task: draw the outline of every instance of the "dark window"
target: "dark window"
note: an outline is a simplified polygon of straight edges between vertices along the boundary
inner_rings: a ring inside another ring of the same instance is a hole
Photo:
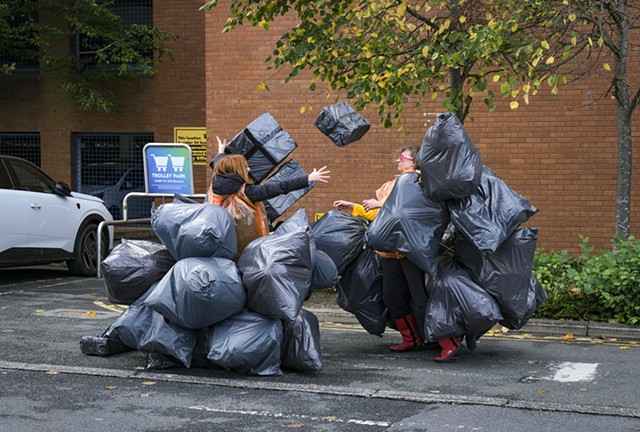
[[[75,54],[81,68],[99,68],[107,71],[111,70],[115,71],[120,65],[107,62],[104,61],[100,62],[100,55],[105,55],[108,59],[110,51],[117,50],[118,40],[113,38],[121,37],[124,33],[120,32],[115,35],[107,30],[108,35],[89,35],[78,32],[75,33],[74,44]],[[119,27],[127,29],[134,25],[143,25],[147,27],[153,27],[153,0],[115,0],[109,4],[109,8],[119,19]],[[153,51],[140,48],[138,52],[143,58],[153,60]],[[129,71],[138,71],[142,69],[138,65],[130,64],[128,66]]]
[[[122,219],[124,215],[122,206],[123,200],[128,193],[145,191],[143,152],[144,146],[154,140],[154,135],[150,133],[140,133],[136,134],[123,133],[119,134],[75,134],[74,139],[76,154],[76,190],[96,196],[104,200],[107,207],[115,219]],[[149,197],[134,197],[128,201],[127,219],[149,218],[153,200]]]
[[[0,154],[13,156],[22,158],[27,160],[38,166],[41,166],[41,158],[40,133],[0,133]]]
[[[3,17],[6,27],[3,32],[4,38],[0,43],[0,73],[7,68],[13,72],[37,72],[39,69],[39,52],[37,39],[38,35],[38,15],[37,11],[30,10],[34,3],[32,2],[20,2],[18,7],[7,12]]]

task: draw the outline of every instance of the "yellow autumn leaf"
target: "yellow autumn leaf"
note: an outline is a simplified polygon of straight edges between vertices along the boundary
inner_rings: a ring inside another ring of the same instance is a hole
[[[525,339],[532,338],[533,338],[533,335],[528,333],[525,333],[520,336]]]
[[[157,383],[153,381],[143,381],[142,384],[143,385],[149,386],[154,385]]]
[[[104,389],[107,390],[113,390],[117,387],[115,386],[105,386]]]
[[[545,389],[538,389],[537,388],[536,393],[546,393],[549,391]]]
[[[303,114],[306,112],[306,107],[304,106],[303,105],[300,109],[300,113]]]
[[[425,58],[428,57],[429,51],[429,46],[424,46],[422,50],[422,54]]]
[[[626,345],[623,345],[619,347],[621,351],[622,350],[628,350],[630,347]]]
[[[461,23],[465,23],[466,21],[466,17],[464,16],[460,16],[459,18],[459,22]]]
[[[46,374],[49,375],[57,375],[61,373],[57,371],[56,371],[47,371]]]
[[[97,316],[97,313],[94,311],[88,311],[87,314],[89,316]]]
[[[610,71],[611,69],[610,70],[610,65],[607,63],[605,63],[604,62],[603,67],[606,71]]]
[[[261,90],[266,90],[267,87],[265,83],[264,82],[260,82],[258,85],[258,89]]]
[[[548,57],[545,63],[548,65],[553,64],[555,60],[556,59],[552,56]]]
[[[546,40],[542,40],[541,42],[541,46],[546,49],[548,50],[550,48],[549,44]]]
[[[4,333],[12,333],[16,331],[12,329],[11,329],[2,329],[1,332]]]
[[[572,333],[568,333],[563,336],[564,341],[565,340],[575,340],[575,335]]]
[[[516,101],[512,101],[510,104],[510,108],[513,110],[518,108],[519,107],[519,103]]]
[[[493,81],[494,83],[499,81],[501,77],[500,75],[494,75],[493,77]]]
[[[293,424],[289,424],[285,427],[290,428],[300,428],[304,427],[304,425],[300,423],[291,423]]]
[[[39,313],[44,313],[45,311],[46,310],[39,309],[34,312]]]

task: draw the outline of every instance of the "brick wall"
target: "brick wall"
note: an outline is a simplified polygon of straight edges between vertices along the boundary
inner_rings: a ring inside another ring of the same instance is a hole
[[[611,100],[594,101],[607,87],[606,81],[595,77],[563,87],[557,97],[545,91],[531,98],[531,104],[511,111],[506,100],[500,100],[496,112],[488,113],[479,99],[464,125],[482,154],[484,162],[496,171],[497,175],[514,189],[529,199],[540,210],[527,225],[540,227],[539,245],[547,249],[566,249],[576,252],[580,234],[588,236],[599,247],[609,247],[615,224],[615,195],[617,174],[616,107]],[[268,32],[252,27],[239,28],[228,34],[220,33],[225,19],[225,7],[221,6],[206,14],[206,86],[207,100],[206,119],[209,136],[215,140],[215,134],[230,139],[247,124],[264,112],[270,112],[300,145],[292,155],[309,172],[313,167],[330,166],[332,176],[329,184],[319,184],[290,211],[305,207],[310,218],[316,213],[328,210],[335,199],[341,198],[359,201],[373,196],[375,189],[395,173],[393,158],[397,149],[405,145],[420,143],[433,118],[430,113],[443,111],[440,106],[429,101],[419,111],[409,105],[403,114],[406,133],[380,127],[375,110],[364,111],[363,115],[374,124],[362,140],[343,148],[336,147],[314,127],[313,122],[323,106],[334,103],[336,99],[326,99],[322,92],[310,93],[303,78],[284,85],[284,74],[266,70],[264,60],[273,49],[273,43],[284,30],[285,23],[278,23]],[[640,196],[635,178],[633,192],[632,234],[639,234],[638,216]],[[633,133],[637,150],[639,138],[639,115],[635,112]],[[271,91],[257,90],[260,81],[266,81]],[[311,104],[314,110],[301,114],[300,108]],[[216,148],[210,138],[209,152],[212,156]]]
[[[17,74],[2,81],[4,87],[0,93],[0,132],[41,132],[42,167],[55,178],[73,184],[74,169],[72,133],[130,133],[153,132],[157,142],[173,142],[174,127],[205,127],[205,114],[203,33],[204,15],[198,9],[200,5],[189,0],[173,0],[169,2],[154,2],[154,25],[179,35],[179,40],[167,43],[174,53],[175,61],[165,59],[156,67],[154,77],[135,79],[112,87],[122,98],[123,112],[109,114],[80,112],[58,87],[59,81],[54,77],[43,73],[31,75]],[[196,193],[203,193],[207,184],[206,166],[195,166],[194,171]],[[65,40],[59,44],[66,49],[71,45]]]

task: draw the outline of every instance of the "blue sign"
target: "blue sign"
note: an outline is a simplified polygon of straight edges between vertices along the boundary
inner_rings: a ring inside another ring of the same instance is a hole
[[[177,194],[192,195],[194,191],[191,147],[185,144],[171,143],[149,143],[145,145],[143,152],[145,173],[145,192],[151,194],[172,195]]]

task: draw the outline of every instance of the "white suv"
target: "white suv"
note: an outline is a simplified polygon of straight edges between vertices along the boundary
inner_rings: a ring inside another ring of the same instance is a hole
[[[70,191],[69,185],[54,180],[35,165],[23,159],[0,155],[0,267],[8,267],[45,264],[64,261],[72,274],[84,276],[97,275],[97,229],[100,222],[113,220],[103,201],[93,196]],[[113,226],[102,231],[101,248],[101,260],[113,246]]]

